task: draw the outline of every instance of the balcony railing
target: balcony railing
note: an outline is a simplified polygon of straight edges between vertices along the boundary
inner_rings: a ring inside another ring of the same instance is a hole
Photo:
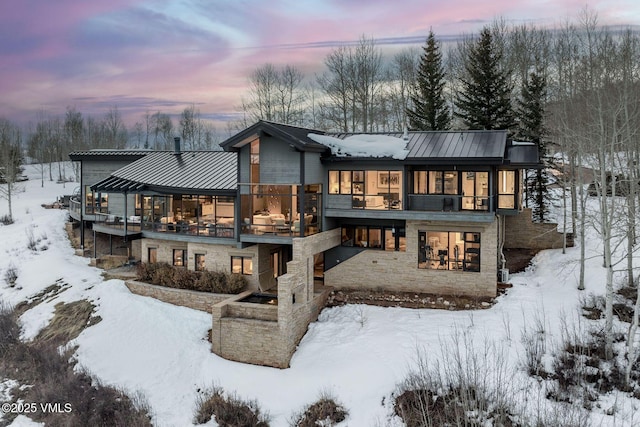
[[[127,230],[132,232],[145,231],[207,237],[216,238],[235,238],[235,232],[234,223],[226,221],[218,224],[214,222],[208,223],[199,223],[187,221],[166,222],[160,221],[157,222],[145,220],[139,216],[129,216],[127,219]],[[106,227],[120,230],[124,230],[125,218],[122,216],[106,214],[98,214],[96,222]]]
[[[304,236],[306,236],[318,233],[319,229],[317,215],[306,214],[302,223],[299,218],[291,221],[283,214],[257,214],[249,218],[245,218],[242,227],[242,233],[246,234],[289,237],[299,237],[304,227]]]
[[[79,200],[71,198],[70,200],[69,198],[69,210],[74,213],[80,216],[81,212],[81,204]]]
[[[470,211],[485,212],[490,210],[491,206],[491,196],[473,196],[451,195],[437,195],[409,194],[409,210],[432,211]]]

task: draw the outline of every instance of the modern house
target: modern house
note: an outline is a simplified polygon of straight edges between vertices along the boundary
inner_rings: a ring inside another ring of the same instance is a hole
[[[506,241],[514,242],[519,230],[509,230],[510,218],[521,216],[522,169],[539,167],[536,145],[510,141],[506,131],[411,132],[376,134],[337,134],[261,121],[222,142],[223,152],[181,151],[178,138],[174,151],[90,151],[71,153],[72,160],[81,162],[81,194],[71,215],[75,220],[92,225],[93,233],[117,237],[127,246],[127,254],[144,262],[166,262],[191,269],[225,270],[246,275],[253,290],[278,295],[276,326],[255,323],[251,328],[259,332],[243,343],[256,349],[243,356],[224,342],[226,336],[239,335],[236,309],[214,306],[213,351],[231,359],[284,367],[322,303],[319,288],[401,291],[486,298],[495,297],[498,279],[505,279],[503,247]],[[274,319],[260,315],[252,321],[273,323]],[[265,357],[267,346],[275,353]],[[273,344],[280,337],[281,349]]]

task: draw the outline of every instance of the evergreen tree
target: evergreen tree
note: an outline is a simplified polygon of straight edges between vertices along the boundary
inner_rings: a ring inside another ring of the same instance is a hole
[[[514,125],[514,117],[510,99],[512,87],[508,79],[508,73],[502,69],[503,52],[494,38],[490,29],[486,26],[481,32],[480,37],[475,44],[470,47],[464,66],[467,75],[460,80],[461,90],[457,95],[455,103],[457,108],[455,115],[461,118],[469,129],[511,129]]]
[[[442,63],[442,56],[439,45],[435,38],[433,31],[430,31],[420,59],[420,63],[418,67],[414,93],[411,97],[413,108],[408,108],[407,113],[410,128],[417,130],[446,130],[450,128],[451,116],[443,92],[445,84],[445,75]]]
[[[533,220],[544,222],[549,213],[548,201],[549,197],[549,178],[547,170],[550,163],[548,156],[548,148],[545,139],[544,117],[545,113],[546,79],[539,69],[530,74],[529,78],[525,81],[521,91],[521,98],[517,101],[518,137],[524,140],[534,142],[537,146],[539,158],[543,164],[543,168],[537,169],[533,176],[528,176],[526,181],[527,191],[527,200],[532,206]]]

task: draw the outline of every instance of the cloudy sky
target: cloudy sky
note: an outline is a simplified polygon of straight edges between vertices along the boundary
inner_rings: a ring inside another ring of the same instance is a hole
[[[247,75],[255,68],[267,62],[296,65],[310,75],[318,69],[328,51],[340,43],[356,40],[363,34],[378,40],[383,49],[391,46],[422,45],[430,26],[439,38],[477,32],[483,25],[500,16],[510,22],[552,26],[575,20],[586,5],[583,0],[230,0],[3,0],[0,4],[0,116],[20,122],[35,121],[42,112],[51,115],[63,114],[69,105],[85,114],[100,117],[112,106],[117,106],[129,125],[140,119],[145,111],[177,113],[193,103],[206,115],[222,119],[235,113],[244,91]],[[617,25],[640,25],[640,2],[636,0],[597,0],[588,3],[588,8],[598,14],[600,22]]]

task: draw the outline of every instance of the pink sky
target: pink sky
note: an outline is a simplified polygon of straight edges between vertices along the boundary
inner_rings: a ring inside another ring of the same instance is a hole
[[[310,75],[320,69],[325,55],[341,42],[357,40],[362,35],[386,41],[379,46],[384,50],[396,46],[421,46],[431,27],[439,38],[475,32],[499,16],[510,22],[551,26],[576,19],[585,6],[583,0],[499,0],[480,2],[476,0],[314,0],[310,1],[292,0],[107,0],[7,0],[0,3],[0,116],[23,123],[38,120],[38,114],[63,115],[68,105],[85,114],[101,118],[111,106],[117,106],[129,125],[141,120],[145,111],[175,114],[194,103],[203,114],[223,121],[237,112],[249,73],[266,62],[296,65]],[[636,0],[600,0],[588,4],[589,9],[597,13],[601,24],[640,25],[640,3]]]

